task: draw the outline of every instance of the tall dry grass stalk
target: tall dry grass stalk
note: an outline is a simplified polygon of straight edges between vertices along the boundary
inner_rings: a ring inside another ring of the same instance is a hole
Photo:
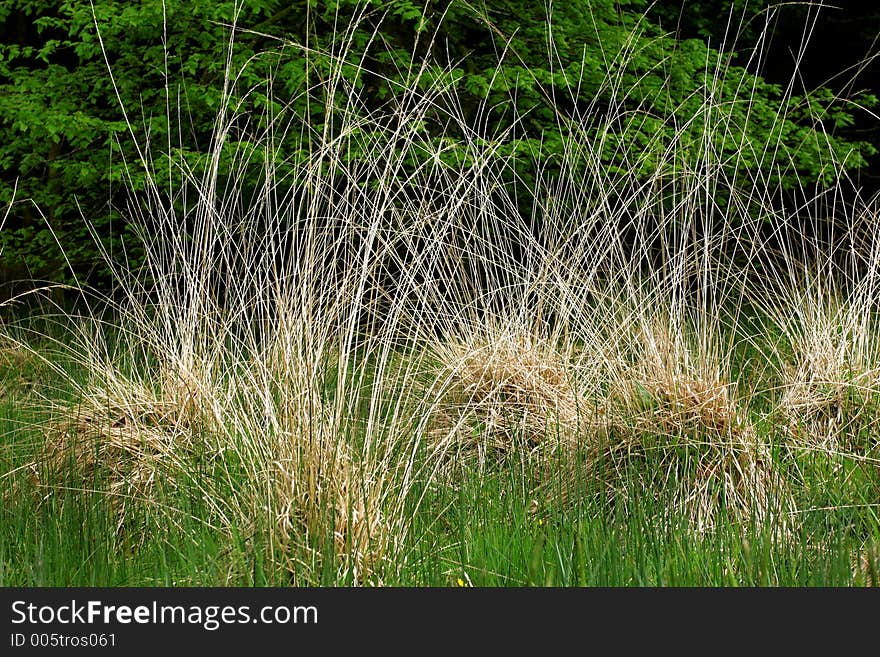
[[[777,416],[797,446],[825,453],[874,458],[880,419],[880,351],[877,344],[880,331],[877,320],[879,243],[876,225],[876,209],[858,199],[852,206],[822,198],[816,200],[817,212],[822,212],[835,230],[824,236],[814,227],[809,236],[790,222],[780,226],[779,253],[771,255],[784,266],[764,273],[760,295],[770,301],[760,306],[773,323],[773,329],[783,336],[780,373]]]
[[[472,144],[476,164],[465,178],[448,170],[437,153],[412,170],[407,159],[418,137],[408,126],[432,119],[438,107],[450,106],[450,120],[461,120],[443,88],[422,92],[415,77],[388,108],[366,109],[348,89],[340,67],[326,77],[310,81],[301,93],[326,106],[334,119],[323,134],[303,134],[295,116],[265,115],[246,136],[264,150],[240,148],[232,139],[233,126],[241,127],[231,108],[237,73],[229,69],[209,157],[195,167],[176,160],[178,184],[164,178],[150,164],[159,157],[131,131],[140,161],[127,167],[146,166],[147,190],[133,197],[128,216],[145,252],[144,266],[133,271],[107,255],[118,284],[115,300],[105,300],[116,341],[100,340],[100,316],[84,315],[82,335],[70,348],[93,379],[49,442],[49,460],[59,461],[63,451],[83,472],[100,463],[110,471],[106,494],[123,493],[173,515],[173,489],[158,500],[155,482],[188,479],[209,502],[212,523],[224,531],[246,533],[260,519],[270,519],[272,560],[291,571],[291,581],[302,581],[315,559],[334,563],[344,581],[381,583],[384,570],[399,567],[411,507],[411,491],[426,466],[414,460],[436,401],[412,395],[424,375],[421,337],[433,331],[444,307],[431,317],[417,312],[428,299],[421,280],[409,272],[432,272],[449,264],[423,240],[441,236],[456,244],[471,238],[462,230],[481,210],[469,204],[499,175],[493,146]],[[293,162],[278,150],[289,134],[300,134],[302,159]],[[194,452],[205,453],[216,464],[208,478],[194,476]],[[245,190],[237,177],[256,167],[263,171],[260,190]],[[219,175],[228,166],[230,180]]]

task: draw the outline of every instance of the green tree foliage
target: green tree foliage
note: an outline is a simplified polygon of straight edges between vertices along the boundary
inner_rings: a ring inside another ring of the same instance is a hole
[[[197,169],[208,154],[219,111],[231,112],[228,158],[220,162],[219,176],[236,174],[239,184],[258,184],[262,167],[242,161],[240,153],[262,148],[259,137],[282,114],[299,121],[303,132],[290,138],[288,163],[306,156],[312,142],[334,132],[334,106],[382,117],[382,107],[401,102],[407,88],[448,89],[465,121],[455,124],[438,109],[434,119],[412,127],[428,142],[449,144],[442,152],[447,166],[466,167],[469,155],[464,140],[496,140],[499,154],[519,158],[519,175],[529,178],[538,166],[549,169],[572,140],[600,140],[603,166],[649,171],[666,166],[674,176],[690,169],[704,147],[708,130],[718,160],[731,159],[731,176],[763,176],[784,186],[824,180],[842,167],[859,167],[874,150],[869,144],[835,137],[835,128],[852,122],[853,108],[825,90],[794,95],[733,65],[729,56],[696,39],[677,40],[653,21],[646,0],[585,0],[555,4],[551,10],[527,0],[329,0],[163,1],[9,0],[0,7],[0,202],[18,201],[2,233],[1,278],[30,276],[60,279],[71,273],[101,282],[100,253],[94,238],[109,252],[137,258],[134,239],[126,241],[125,210],[131,211],[128,191],[144,185],[148,170],[170,181]],[[314,91],[336,69],[347,85],[328,95]],[[674,159],[666,154],[673,139],[678,145]],[[232,24],[242,29],[231,42]]]

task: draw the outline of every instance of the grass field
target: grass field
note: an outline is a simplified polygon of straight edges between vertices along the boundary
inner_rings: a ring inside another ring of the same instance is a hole
[[[94,374],[45,341],[3,349],[2,437],[3,495],[0,581],[5,585],[328,585],[373,583],[422,586],[601,585],[843,585],[876,583],[879,478],[875,428],[859,417],[868,411],[860,398],[839,411],[841,424],[819,432],[805,413],[802,435],[775,418],[778,408],[766,411],[744,399],[741,421],[753,427],[746,441],[734,427],[700,426],[704,416],[689,417],[673,403],[688,404],[687,397],[658,399],[640,388],[647,415],[640,417],[626,401],[626,423],[604,426],[601,448],[585,430],[569,445],[556,425],[539,439],[522,427],[525,410],[498,389],[534,371],[491,371],[493,403],[512,405],[510,427],[488,429],[489,417],[506,422],[470,399],[454,419],[465,426],[443,429],[440,448],[416,416],[386,417],[403,445],[368,447],[365,441],[391,439],[366,433],[371,404],[399,403],[378,397],[371,380],[361,392],[362,417],[340,420],[344,444],[298,446],[307,453],[290,456],[304,482],[277,462],[255,468],[253,442],[278,439],[267,432],[239,435],[194,427],[153,397],[136,404],[130,387],[124,406],[106,390],[96,398]],[[519,380],[524,397],[535,393]]]
[[[272,134],[257,148],[233,151],[234,172],[255,164],[267,170],[257,191],[217,174],[233,116],[220,115],[209,167],[182,171],[178,182],[156,173],[128,217],[146,257],[142,268],[106,254],[116,280],[110,294],[72,286],[63,304],[45,287],[4,304],[0,353],[0,585],[387,585],[439,586],[598,585],[877,585],[880,544],[880,328],[877,313],[880,254],[875,207],[827,192],[802,189],[790,208],[780,205],[771,184],[757,176],[746,189],[730,179],[710,131],[738,129],[711,123],[719,102],[706,89],[704,142],[694,147],[692,125],[657,153],[662,160],[646,178],[638,147],[620,144],[616,168],[601,165],[600,149],[576,126],[567,132],[569,160],[527,184],[491,139],[466,143],[472,164],[464,171],[444,165],[439,151],[412,164],[411,152],[433,147],[402,128],[444,107],[450,122],[464,122],[449,97],[414,86],[403,101],[360,131],[366,108],[337,109],[338,130],[275,178]],[[619,124],[630,116],[623,101],[595,120]],[[820,236],[833,223],[833,240]]]

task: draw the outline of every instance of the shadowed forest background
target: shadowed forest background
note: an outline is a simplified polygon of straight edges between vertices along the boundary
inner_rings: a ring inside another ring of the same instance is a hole
[[[606,84],[609,64],[631,34],[633,55],[619,81],[641,105],[647,119],[625,138],[648,142],[657,131],[673,133],[665,114],[685,120],[696,104],[686,102],[719,56],[755,75],[748,141],[778,144],[791,157],[787,170],[772,173],[770,161],[739,163],[783,178],[783,188],[828,181],[840,169],[855,178],[863,196],[869,197],[880,187],[879,131],[873,113],[880,88],[880,67],[875,59],[880,10],[869,3],[841,1],[829,6],[747,0],[562,2],[551,6],[518,0],[467,2],[374,1],[294,2],[100,2],[80,2],[9,1],[0,10],[0,204],[15,202],[3,228],[0,280],[8,297],[11,283],[19,279],[72,280],[107,288],[110,279],[84,217],[103,248],[135,261],[142,256],[134,240],[125,241],[128,193],[143,186],[134,139],[156,144],[156,167],[181,157],[193,166],[208,153],[218,110],[228,91],[240,116],[225,139],[243,146],[280,111],[278,98],[291,101],[282,111],[300,116],[314,136],[328,127],[328,110],[301,92],[332,69],[332,53],[345,51],[344,80],[367,109],[393,102],[428,53],[434,58],[418,84],[432,85],[432,70],[453,79],[458,103],[483,139],[504,139],[501,152],[524,154],[518,172],[528,179],[534,158],[551,166],[562,149],[559,120],[577,111],[603,112],[614,93]],[[423,140],[455,139],[457,135],[423,125]],[[224,90],[224,73],[242,69],[233,89]],[[512,110],[524,116],[513,130],[502,130]],[[247,171],[242,182],[258,185],[259,171]],[[785,122],[772,121],[782,108],[788,109]],[[552,39],[548,43],[548,9],[552,10]],[[132,140],[121,107],[137,133]],[[742,146],[732,142],[720,146],[733,152]],[[446,158],[466,158],[451,147]],[[232,23],[242,30],[230,41]],[[317,56],[303,58],[304,49],[313,49]],[[309,135],[296,149],[308,150]],[[220,175],[233,163],[222,161]]]

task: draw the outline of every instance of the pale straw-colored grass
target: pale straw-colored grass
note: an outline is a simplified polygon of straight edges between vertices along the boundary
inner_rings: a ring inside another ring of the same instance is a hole
[[[581,396],[570,359],[547,341],[521,331],[515,326],[490,327],[466,340],[438,340],[435,355],[441,367],[440,378],[445,383],[442,404],[436,418],[434,430],[439,441],[449,443],[444,447],[458,456],[474,455],[482,467],[489,457],[502,458],[512,452],[528,453],[542,448],[561,449],[570,453],[591,420],[586,400]]]

